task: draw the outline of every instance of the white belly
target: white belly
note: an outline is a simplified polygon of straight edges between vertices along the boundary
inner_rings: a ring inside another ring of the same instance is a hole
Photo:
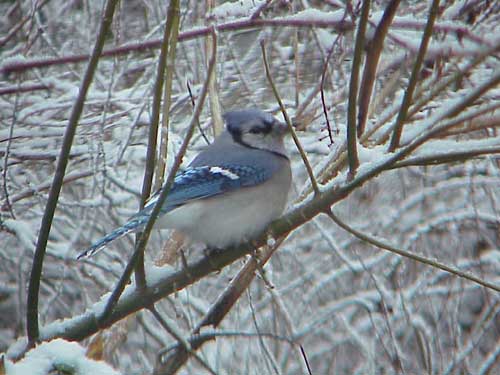
[[[244,188],[237,191],[225,194],[223,198],[219,196],[195,201],[180,207],[159,218],[157,224],[158,228],[167,228],[180,230],[193,240],[202,242],[213,248],[222,248],[240,243],[253,238],[260,234],[268,225],[272,221],[279,217],[283,211],[287,200],[288,191],[277,191],[271,187],[272,179],[257,187]],[[282,175],[273,178],[291,178],[289,171],[284,171]]]

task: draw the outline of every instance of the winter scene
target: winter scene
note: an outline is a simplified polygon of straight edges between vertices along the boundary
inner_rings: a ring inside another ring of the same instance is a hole
[[[0,8],[0,375],[140,375],[144,374],[331,375],[489,375],[500,374],[500,70],[500,2],[493,0],[121,0],[4,0]]]

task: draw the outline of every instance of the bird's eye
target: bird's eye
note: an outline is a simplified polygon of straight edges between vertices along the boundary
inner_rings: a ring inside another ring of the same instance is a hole
[[[262,130],[258,127],[252,127],[249,131],[249,133],[254,134],[258,134],[262,132]]]

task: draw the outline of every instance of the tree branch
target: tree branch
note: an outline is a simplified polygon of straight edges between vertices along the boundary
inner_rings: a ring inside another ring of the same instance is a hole
[[[30,345],[34,345],[39,338],[38,313],[38,297],[42,270],[46,247],[53,219],[64,177],[75,133],[89,87],[92,82],[97,65],[103,49],[104,43],[112,22],[117,0],[107,0],[106,7],[102,19],[93,51],[82,81],[78,95],[73,106],[63,140],[51,188],[49,194],[40,229],[35,251],[29,283],[27,303],[27,334]]]
[[[494,284],[468,273],[442,263],[436,260],[425,257],[394,246],[382,239],[377,238],[369,234],[363,233],[353,228],[342,221],[330,210],[326,212],[326,213],[333,221],[343,229],[364,241],[370,244],[401,256],[442,270],[468,280],[498,292],[500,292],[500,285]]]
[[[372,93],[375,80],[378,63],[383,49],[385,37],[386,36],[400,2],[400,0],[391,0],[387,6],[382,17],[379,24],[378,24],[373,37],[369,43],[369,47],[366,55],[365,64],[359,95],[359,103],[358,124],[357,128],[358,132],[358,137],[361,137],[364,131],[369,109],[371,95]]]
[[[179,42],[185,41],[209,35],[214,26],[217,32],[225,32],[266,27],[304,27],[308,28],[315,27],[333,28],[339,32],[351,30],[353,26],[352,22],[342,19],[340,20],[324,18],[326,19],[289,18],[284,17],[275,19],[245,18],[217,25],[197,28],[180,33],[178,37]],[[0,74],[6,75],[17,72],[21,72],[32,69],[64,64],[76,63],[86,61],[89,57],[88,53],[79,55],[73,55],[51,58],[42,58],[23,61],[8,62],[0,66]],[[122,46],[108,49],[102,52],[103,57],[117,56],[134,52],[140,52],[152,49],[156,49],[162,45],[163,39],[155,39],[153,40],[126,44]]]
[[[286,110],[282,100],[273,81],[265,50],[265,45],[264,41],[261,41],[261,49],[265,68],[266,74],[268,81],[271,86],[274,95],[279,105],[286,123],[305,166],[307,172],[314,192],[316,195],[320,194],[320,191],[314,175],[313,171],[306,154],[296,134]]]
[[[407,89],[405,91],[403,99],[393,132],[389,148],[390,153],[398,147],[403,127],[407,117],[408,110],[411,104],[416,85],[419,78],[422,65],[432,33],[433,26],[437,16],[439,4],[439,0],[433,0],[430,10],[426,26],[414,66],[412,71]]]
[[[99,325],[108,326],[108,320],[113,320],[113,311],[130,277],[139,255],[143,252],[154,224],[167,197],[174,180],[175,176],[184,156],[192,136],[205,101],[208,90],[208,84],[211,72],[214,68],[216,59],[217,48],[216,47],[216,35],[213,29],[213,54],[208,67],[207,75],[202,88],[198,102],[196,104],[194,112],[189,125],[187,133],[175,159],[172,169],[152,211],[149,219],[144,230],[137,243],[135,250],[126,267],[118,283],[107,302],[104,310],[102,314],[99,318]]]
[[[370,0],[363,0],[361,15],[356,35],[354,54],[352,64],[349,91],[347,121],[347,144],[349,171],[350,178],[354,178],[357,169],[359,165],[359,161],[357,153],[356,111],[358,92],[359,72],[361,68],[363,51],[364,49],[365,34],[368,20],[370,5]]]

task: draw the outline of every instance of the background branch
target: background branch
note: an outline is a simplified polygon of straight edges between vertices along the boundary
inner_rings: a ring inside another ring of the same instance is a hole
[[[171,171],[160,193],[143,232],[139,237],[134,252],[127,265],[117,285],[113,291],[109,299],[107,300],[105,309],[99,318],[99,324],[103,326],[108,326],[108,320],[112,320],[112,313],[124,289],[130,278],[132,271],[144,250],[150,235],[151,231],[167,197],[174,180],[176,174],[181,164],[198,121],[199,116],[203,107],[208,90],[208,84],[211,72],[214,68],[217,50],[216,45],[215,30],[212,39],[213,46],[212,47],[213,54],[210,60],[206,78],[201,91],[199,101],[196,103],[193,115],[189,124],[187,133],[174,161]]]
[[[407,88],[405,91],[402,103],[398,115],[389,147],[390,152],[394,151],[398,146],[402,131],[403,126],[406,120],[408,110],[411,104],[415,88],[419,77],[421,73],[421,69],[427,49],[432,33],[433,26],[438,14],[439,0],[433,0],[429,13],[429,15],[417,56]]]
[[[339,31],[345,31],[351,29],[352,25],[349,21],[343,20],[339,21],[335,20],[308,19],[305,17],[288,19],[284,18],[278,19],[263,19],[259,18],[251,19],[245,18],[217,25],[214,25],[217,32],[225,32],[249,29],[250,28],[275,27],[303,27],[307,28],[316,27],[333,28]],[[0,73],[6,75],[31,69],[45,67],[62,64],[77,63],[87,60],[89,56],[85,54],[66,56],[58,58],[36,59],[22,62],[18,61],[10,63],[4,63],[0,68]],[[113,56],[155,49],[161,46],[163,39],[157,39],[136,43],[131,43],[118,47],[108,49],[101,53],[103,57]],[[209,35],[213,26],[208,26],[179,33],[178,40],[181,42]]]
[[[359,165],[359,161],[357,151],[356,114],[356,112],[358,93],[359,72],[361,68],[362,60],[362,56],[364,51],[365,35],[368,19],[370,7],[370,0],[363,0],[362,4],[361,15],[357,29],[353,59],[349,85],[349,96],[347,112],[347,144],[349,171],[350,178],[353,178]]]
[[[382,18],[376,28],[372,39],[367,42],[368,47],[365,60],[365,64],[359,94],[359,105],[357,133],[360,138],[364,131],[369,109],[370,101],[371,96],[375,82],[377,68],[384,44],[384,40],[386,36],[400,2],[400,0],[391,0],[385,9]]]

